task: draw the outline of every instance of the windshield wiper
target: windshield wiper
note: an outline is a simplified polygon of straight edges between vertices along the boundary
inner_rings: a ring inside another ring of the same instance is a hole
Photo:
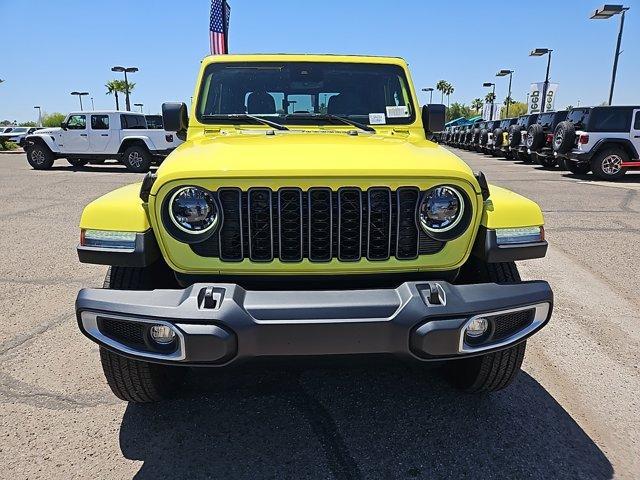
[[[332,120],[341,122],[349,125],[354,126],[364,131],[371,132],[375,133],[376,131],[373,127],[344,117],[332,114],[325,114],[305,113],[300,114],[291,114],[285,115],[285,118],[308,118],[324,120]]]
[[[215,115],[203,115],[202,118],[212,120],[246,120],[248,119],[274,128],[274,129],[283,131],[290,130],[287,127],[279,123],[264,119],[260,117],[249,114],[217,114]]]

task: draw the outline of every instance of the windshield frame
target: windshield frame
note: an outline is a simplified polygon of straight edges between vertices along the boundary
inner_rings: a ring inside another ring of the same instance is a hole
[[[281,59],[267,60],[248,60],[239,61],[218,61],[210,63],[203,68],[196,96],[193,103],[193,112],[197,121],[204,126],[217,125],[238,125],[238,120],[233,118],[232,113],[229,119],[207,119],[207,114],[200,113],[200,106],[209,83],[206,79],[217,69],[232,66],[249,66],[298,64],[376,66],[394,69],[404,84],[403,87],[410,113],[409,117],[386,119],[386,124],[371,124],[368,119],[363,122],[364,115],[335,115],[343,118],[376,128],[385,127],[401,127],[406,128],[415,124],[417,120],[417,110],[421,107],[414,101],[411,78],[406,69],[399,64],[383,62],[352,62],[333,59],[329,61]],[[353,125],[336,125],[335,121],[319,118],[302,117],[296,118],[295,114],[283,113],[284,114],[266,115],[256,114],[255,116],[280,123],[284,125],[305,126],[326,126],[337,127],[341,129],[353,129]],[[219,114],[223,116],[228,114]]]

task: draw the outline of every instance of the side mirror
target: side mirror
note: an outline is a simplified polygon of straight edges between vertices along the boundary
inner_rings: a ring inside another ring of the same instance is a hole
[[[425,134],[440,132],[444,130],[445,124],[445,113],[446,109],[444,105],[440,104],[429,104],[422,107],[422,118]]]
[[[64,120],[63,122],[61,122],[60,126],[63,130],[67,130],[67,124]]]
[[[162,113],[164,129],[165,131],[176,132],[176,136],[182,140],[186,140],[186,136],[189,122],[186,103],[170,102],[162,104]]]

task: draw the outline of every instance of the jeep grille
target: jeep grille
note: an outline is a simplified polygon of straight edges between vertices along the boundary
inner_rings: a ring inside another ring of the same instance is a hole
[[[333,192],[330,188],[313,188],[305,191],[295,188],[282,188],[276,191],[265,188],[253,188],[246,192],[233,188],[222,188],[216,193],[223,212],[223,222],[218,233],[203,242],[191,245],[193,252],[204,257],[214,257],[230,262],[243,260],[296,262],[305,259],[315,262],[326,262],[336,258],[341,261],[357,261],[363,258],[374,261],[383,261],[393,257],[402,260],[416,259],[418,255],[438,253],[446,243],[432,239],[417,228],[415,220],[416,205],[420,197],[420,191],[414,187],[403,187],[395,191],[381,187],[363,191],[357,188],[346,187]]]

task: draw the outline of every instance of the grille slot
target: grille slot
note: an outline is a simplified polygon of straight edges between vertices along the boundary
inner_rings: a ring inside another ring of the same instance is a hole
[[[264,188],[250,189],[248,193],[249,235],[249,258],[253,261],[269,261],[273,259],[273,232],[272,199],[271,190]]]
[[[137,323],[128,321],[122,321],[98,317],[98,329],[106,336],[125,345],[136,347],[142,347],[146,345],[144,340],[145,330],[145,325],[141,323]]]
[[[267,262],[277,259],[284,262],[299,262],[306,258],[313,262],[328,262],[335,258],[341,261],[359,261],[363,256],[372,261],[383,261],[393,257],[402,260],[416,259],[420,255],[429,255],[439,252],[445,244],[426,235],[416,226],[415,213],[421,193],[417,187],[402,187],[395,191],[382,186],[363,191],[355,187],[344,187],[336,191],[323,187],[314,187],[305,192],[298,188],[288,187],[275,191],[260,187],[243,192],[236,188],[220,188],[217,193],[222,213],[222,223],[219,233],[200,243],[189,245],[198,256],[219,258],[227,263],[247,259],[258,262]]]
[[[287,189],[278,190],[278,217],[279,239],[279,258],[283,261],[300,261],[303,257],[303,204],[302,191],[298,189]]]
[[[494,325],[494,330],[492,338],[493,341],[501,340],[510,336],[528,326],[533,322],[535,315],[535,309],[526,310],[498,315],[492,318]]]

